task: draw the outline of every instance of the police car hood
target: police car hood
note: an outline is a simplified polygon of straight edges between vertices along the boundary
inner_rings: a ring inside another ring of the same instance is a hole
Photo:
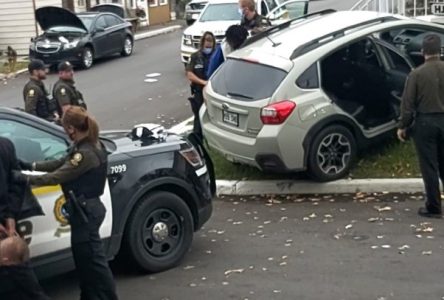
[[[35,17],[41,28],[45,31],[53,27],[59,26],[63,26],[79,28],[87,32],[87,29],[82,21],[73,13],[63,8],[50,6],[46,6],[39,8],[35,11]]]
[[[124,154],[133,157],[149,155],[157,153],[175,151],[180,150],[182,144],[186,143],[186,140],[181,136],[173,134],[169,134],[163,139],[146,138],[144,139],[135,139],[131,138],[130,132],[123,130],[115,130],[113,131],[101,131],[100,136],[107,149],[112,155],[117,154]]]
[[[210,31],[211,32],[216,36],[224,36],[226,31],[231,25],[240,24],[240,20],[238,21],[216,21],[200,22],[196,22],[191,26],[187,28],[184,32],[185,35],[202,36],[206,31]]]

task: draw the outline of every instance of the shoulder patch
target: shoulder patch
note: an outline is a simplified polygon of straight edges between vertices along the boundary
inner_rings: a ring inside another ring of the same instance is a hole
[[[31,97],[32,97],[36,94],[35,93],[34,89],[30,89],[28,92],[28,96]]]
[[[60,91],[63,96],[66,95],[66,89],[65,88],[61,88],[61,90]]]
[[[70,163],[74,166],[78,166],[79,164],[83,159],[83,155],[79,152],[75,152],[72,157],[70,161]]]

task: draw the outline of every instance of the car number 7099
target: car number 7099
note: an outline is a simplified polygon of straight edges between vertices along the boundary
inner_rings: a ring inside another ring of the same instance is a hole
[[[126,172],[127,168],[126,164],[122,164],[120,165],[111,166],[110,168],[111,172],[111,174],[116,174]]]

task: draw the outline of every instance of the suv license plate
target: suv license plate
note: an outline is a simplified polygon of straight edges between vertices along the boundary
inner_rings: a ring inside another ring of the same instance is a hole
[[[227,123],[228,124],[233,125],[237,127],[239,126],[239,114],[231,112],[224,110],[223,111],[223,122]]]

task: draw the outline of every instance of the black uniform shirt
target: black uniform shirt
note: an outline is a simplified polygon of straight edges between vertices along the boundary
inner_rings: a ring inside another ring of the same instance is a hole
[[[240,25],[244,27],[247,31],[251,31],[252,34],[255,34],[264,30],[268,27],[272,26],[271,25],[270,21],[265,17],[261,15],[256,12],[254,17],[250,20],[248,20],[244,15],[242,18],[241,23]]]
[[[67,80],[59,79],[54,86],[53,91],[53,98],[57,101],[59,109],[59,113],[62,114],[62,107],[65,105],[71,105],[80,106],[87,109],[87,107],[82,94],[76,88],[73,80]]]
[[[444,63],[437,58],[433,58],[428,60],[422,65],[410,73],[405,85],[401,107],[401,118],[399,126],[401,128],[406,128],[410,126],[413,121],[415,113],[444,113]]]
[[[57,160],[38,162],[35,163],[35,171],[49,172],[42,175],[28,175],[28,181],[30,184],[40,186],[61,184],[65,194],[71,190],[73,190],[76,196],[83,195],[90,198],[97,197],[103,194],[106,179],[107,167],[107,156],[106,151],[103,145],[99,147],[93,145],[85,140],[83,140],[75,144],[68,150],[68,154],[63,158]]]
[[[50,106],[50,101],[47,96],[48,94],[45,87],[43,82],[31,78],[24,88],[23,92],[23,96],[25,104],[25,111],[36,116],[49,120],[53,120],[52,108]]]
[[[210,55],[206,55],[200,50],[191,55],[189,64],[187,66],[187,71],[190,71],[200,78],[200,79],[207,80],[206,74],[207,72],[208,67],[211,54]],[[203,87],[202,85],[195,83],[191,83],[191,89],[201,91]]]

